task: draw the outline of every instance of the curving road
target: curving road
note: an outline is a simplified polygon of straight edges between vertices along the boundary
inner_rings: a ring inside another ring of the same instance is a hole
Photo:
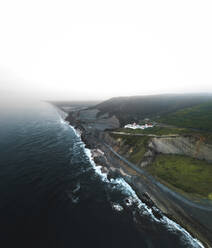
[[[127,164],[133,169],[137,172],[143,175],[153,184],[161,190],[187,205],[194,208],[200,209],[205,211],[212,212],[212,207],[208,206],[201,205],[192,201],[188,199],[176,192],[175,192],[164,185],[157,181],[147,172],[143,170],[134,164],[129,161],[125,158],[113,150],[114,149],[105,143],[103,143],[109,150],[121,160]]]

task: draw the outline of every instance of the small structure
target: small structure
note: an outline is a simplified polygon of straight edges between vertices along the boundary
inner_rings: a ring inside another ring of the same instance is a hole
[[[128,124],[124,126],[124,128],[137,129],[142,129],[143,130],[144,129],[153,127],[155,125],[148,123],[150,124],[139,125],[135,123],[131,124]]]

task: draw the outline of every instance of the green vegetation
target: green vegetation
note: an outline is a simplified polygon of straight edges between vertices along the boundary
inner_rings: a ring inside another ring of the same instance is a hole
[[[205,143],[212,144],[212,133],[210,132],[204,131],[194,130],[187,128],[169,127],[165,127],[155,126],[155,127],[142,130],[141,129],[137,129],[121,128],[114,130],[117,132],[122,132],[136,134],[145,134],[161,135],[176,135],[174,134],[181,135],[192,135],[198,138],[203,138],[203,140]]]
[[[207,131],[212,131],[212,102],[208,102],[208,103],[201,104],[196,106],[185,108],[176,112],[169,114],[166,115],[160,118],[158,121],[164,123],[177,126],[180,127],[197,129]]]
[[[121,125],[135,121],[141,121],[143,116],[152,118],[145,113],[148,108],[143,108],[148,106],[153,117],[159,115],[156,119],[158,123],[160,122],[166,125],[159,124],[153,128],[143,129],[145,130],[138,129],[134,130],[121,128],[114,131],[135,134],[172,135],[176,134],[181,135],[193,135],[201,145],[201,142],[212,144],[212,101],[199,102],[195,100],[193,103],[191,99],[187,102],[180,104],[178,100],[169,99],[172,107],[165,110],[165,106],[159,105],[160,109],[155,108],[153,112],[152,108],[155,107],[157,98],[152,104],[142,105],[141,109],[137,108],[139,104],[135,101],[132,103],[128,101],[129,105],[116,103],[119,107],[116,113],[113,110],[112,105],[109,112],[117,115],[121,121]],[[156,157],[154,162],[145,169],[158,179],[163,183],[167,184],[170,188],[174,188],[180,192],[194,197],[212,200],[212,164],[205,161],[185,156],[160,154]],[[115,138],[118,143],[119,148],[122,154],[129,160],[135,164],[139,165],[141,162],[147,146],[148,140],[152,137],[144,136],[135,136],[116,134],[110,134]],[[132,109],[136,106],[136,112],[130,112],[130,108]],[[164,102],[169,106],[167,99]],[[138,103],[141,103],[140,98]]]
[[[202,104],[208,101],[212,101],[212,95],[206,94],[183,94],[179,95],[171,94],[167,94],[163,95],[139,96],[126,97],[122,97],[112,98],[97,105],[98,106],[94,106],[101,111],[96,116],[100,116],[105,113],[109,113],[109,116],[115,115],[119,120],[122,126],[133,121],[138,122],[146,118],[152,118],[158,116],[163,116],[166,114],[172,113],[182,109]]]
[[[109,134],[119,143],[119,147],[121,148],[121,153],[130,161],[135,164],[139,164],[141,161],[145,152],[146,152],[146,148],[148,143],[149,138],[148,137],[134,136],[128,136],[116,134]]]
[[[155,127],[144,129],[145,130],[139,129],[121,128],[114,131],[121,132],[136,134],[146,134],[163,135],[180,134],[186,134],[190,132],[188,129],[184,128],[171,128],[155,126]]]
[[[186,193],[199,198],[203,198],[212,200],[212,164],[205,161],[185,156],[175,155],[171,155],[159,154],[156,158],[153,164],[149,165],[146,169],[151,174],[156,177],[169,187],[173,187],[182,193]],[[120,153],[125,156],[128,160],[135,164],[140,165],[144,154],[146,151],[148,142],[151,137],[145,136],[133,136],[120,134],[116,134],[110,133],[111,136],[117,141]],[[171,128],[153,127],[155,128],[144,129],[146,130],[121,129],[115,130],[117,131],[131,133],[149,133],[158,135],[179,134],[185,134],[189,131],[187,129],[175,128]],[[204,136],[208,139],[212,140],[212,136]],[[194,135],[200,135],[200,134],[193,131]]]
[[[157,156],[155,162],[150,166],[146,168],[152,175],[157,177],[167,183],[187,193],[205,198],[212,200],[212,164],[207,163],[207,162],[184,156],[176,155],[161,155],[163,154]]]

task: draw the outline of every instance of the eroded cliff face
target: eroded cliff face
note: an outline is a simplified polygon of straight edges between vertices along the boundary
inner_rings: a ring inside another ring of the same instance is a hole
[[[145,167],[152,163],[157,155],[160,153],[165,154],[182,155],[191,157],[202,160],[205,160],[212,163],[212,145],[205,143],[201,137],[196,137],[191,135],[185,136],[177,136],[177,135],[173,137],[162,136],[154,137],[149,138],[148,144],[145,145],[145,153],[142,154],[135,163],[141,167]],[[116,151],[127,158],[130,158],[131,151],[135,150],[135,147],[128,145],[124,144],[117,139],[112,138],[108,133],[104,137],[105,142],[109,144]]]
[[[73,122],[72,118],[76,122],[80,122],[81,125],[87,130],[94,130],[103,131],[106,129],[115,129],[120,127],[120,125],[119,121],[115,115],[111,116],[110,116],[107,114],[106,114],[99,116],[97,115],[99,111],[100,110],[94,109],[86,109],[84,110],[76,111],[69,114],[69,119],[67,119]]]
[[[152,138],[149,144],[149,147],[158,153],[168,154],[183,155],[196,158],[199,159],[203,159],[209,162],[212,162],[212,145],[207,144],[199,138],[190,136],[187,137],[181,136],[177,137],[168,137]]]

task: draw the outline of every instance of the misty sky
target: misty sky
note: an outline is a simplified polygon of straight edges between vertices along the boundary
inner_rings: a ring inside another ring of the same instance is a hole
[[[107,0],[103,1],[99,0],[62,0],[58,1],[50,0],[0,0],[0,87],[1,95],[23,94],[29,96],[38,96],[43,99],[71,100],[84,99],[105,99],[113,96],[150,94],[178,92],[212,92],[212,1],[179,0],[175,1],[141,0]]]

